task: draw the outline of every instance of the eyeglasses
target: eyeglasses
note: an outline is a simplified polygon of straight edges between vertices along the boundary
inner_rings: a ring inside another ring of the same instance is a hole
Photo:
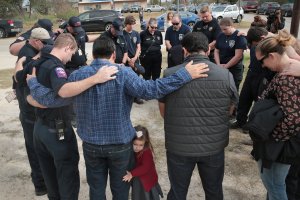
[[[176,25],[176,26],[180,24],[181,23],[172,23],[172,25]]]
[[[264,61],[267,57],[268,59],[269,54],[268,54],[264,56],[259,60],[258,60],[261,65],[265,64],[264,63]]]
[[[153,29],[158,29],[158,27],[156,26],[150,26],[152,30]]]

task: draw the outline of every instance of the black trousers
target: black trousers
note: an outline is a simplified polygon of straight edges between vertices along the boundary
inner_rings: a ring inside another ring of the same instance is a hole
[[[256,73],[251,71],[251,69],[249,69],[246,76],[243,86],[240,93],[238,106],[237,111],[237,115],[236,117],[237,121],[240,125],[244,125],[247,122],[248,118],[248,113],[252,105],[253,101],[257,101],[259,90],[260,85],[263,78],[263,74]]]
[[[237,91],[239,91],[239,86],[243,78],[244,67],[242,63],[238,63],[238,64],[229,68],[229,71],[232,73],[236,88],[237,88]]]
[[[145,74],[143,75],[144,79],[149,80],[152,78],[152,80],[155,80],[160,77],[162,60],[162,56],[161,52],[159,52],[155,54],[147,54],[142,58],[140,58],[140,60],[142,65],[145,69]]]
[[[33,117],[29,117],[25,114],[21,112],[19,116],[20,120],[23,130],[25,142],[25,145],[28,158],[31,169],[31,176],[33,184],[36,189],[45,189],[46,187],[44,181],[44,180],[40,166],[36,152],[34,148],[33,135],[34,127],[34,123],[35,123],[31,118]]]
[[[297,164],[292,164],[289,170],[289,172],[286,178],[286,189],[287,195],[289,200],[299,200],[300,198],[300,165],[299,163]]]
[[[35,147],[42,171],[47,188],[48,194],[48,198],[51,200],[77,200],[78,198],[80,183],[78,166],[79,160],[79,156],[76,136],[71,126],[70,122],[66,123],[65,134],[64,133],[65,140],[58,140],[57,133],[56,129],[54,129],[55,125],[50,125],[49,126],[50,122],[39,119],[36,123],[34,129],[34,143]]]

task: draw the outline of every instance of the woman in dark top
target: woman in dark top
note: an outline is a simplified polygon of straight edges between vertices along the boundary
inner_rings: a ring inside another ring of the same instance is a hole
[[[283,112],[283,117],[279,123],[276,126],[267,141],[260,141],[254,138],[253,143],[253,149],[252,154],[258,162],[261,178],[263,183],[267,190],[269,200],[287,200],[285,180],[291,164],[299,162],[300,142],[300,78],[293,76],[280,74],[286,69],[295,66],[300,68],[300,62],[289,57],[284,49],[292,43],[293,38],[288,34],[278,34],[280,35],[266,38],[259,43],[256,48],[256,56],[258,61],[262,63],[263,66],[268,68],[273,71],[278,72],[274,77],[262,95],[262,98],[271,98],[276,99]]]
[[[141,49],[140,60],[142,65],[145,69],[145,74],[142,76],[147,80],[151,79],[155,80],[160,77],[162,60],[161,45],[163,44],[163,40],[161,32],[157,30],[158,28],[157,20],[154,18],[150,18],[146,30],[141,32],[140,34],[141,42]]]
[[[238,31],[234,28],[232,20],[229,18],[223,18],[220,22],[220,26],[222,31],[217,38],[215,48],[214,54],[214,58],[216,62],[216,64],[228,69],[232,73],[235,83],[237,90],[239,90],[239,85],[243,78],[243,69],[244,67],[242,62],[243,60],[243,52],[247,47],[247,41],[243,35],[238,36]]]

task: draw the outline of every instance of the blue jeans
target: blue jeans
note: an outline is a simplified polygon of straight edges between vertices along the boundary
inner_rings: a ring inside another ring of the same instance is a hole
[[[122,181],[123,176],[126,175],[126,170],[129,170],[131,166],[131,161],[133,157],[132,145],[131,143],[118,145],[96,145],[84,142],[83,143],[83,151],[86,167],[86,171],[87,181],[90,188],[89,192],[90,200],[105,200],[106,198],[105,192],[107,183],[107,178],[109,173],[110,179],[110,186],[113,198],[113,200],[128,200],[130,184]]]
[[[223,200],[223,192],[222,185],[224,174],[224,151],[211,156],[191,157],[181,156],[171,153],[167,151],[167,157],[168,173],[171,186],[170,190],[167,196],[167,200],[186,200],[188,189],[193,171],[196,165],[197,165],[199,173],[205,193],[205,200]]]
[[[286,187],[285,180],[289,170],[290,166],[291,165],[276,162],[272,163],[272,164],[270,169],[263,168],[263,170],[260,174],[261,179],[268,193],[268,200],[288,200],[286,191]],[[262,159],[258,160],[258,165],[260,172],[261,170],[262,164],[261,160]]]

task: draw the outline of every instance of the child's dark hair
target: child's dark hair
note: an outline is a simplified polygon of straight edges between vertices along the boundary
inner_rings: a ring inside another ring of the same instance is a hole
[[[153,149],[152,142],[151,144],[149,133],[146,127],[140,126],[142,125],[138,125],[134,127],[136,131],[137,132],[141,131],[142,133],[143,134],[139,137],[136,135],[133,140],[138,140],[143,141],[145,142],[144,146],[145,148],[149,148],[152,152],[154,152]]]

